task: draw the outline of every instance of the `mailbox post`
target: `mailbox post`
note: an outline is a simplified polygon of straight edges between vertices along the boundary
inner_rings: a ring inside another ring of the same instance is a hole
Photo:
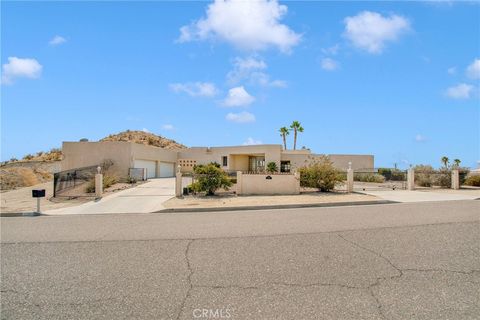
[[[37,199],[37,209],[35,213],[35,214],[39,214],[41,213],[40,206],[40,202],[41,198],[45,197],[45,189],[36,189],[32,190],[32,197]]]

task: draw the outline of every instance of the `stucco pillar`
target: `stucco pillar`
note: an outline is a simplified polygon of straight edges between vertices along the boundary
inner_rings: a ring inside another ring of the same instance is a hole
[[[460,187],[459,170],[455,169],[453,169],[451,175],[451,188],[455,190],[458,190]]]
[[[347,169],[347,176],[346,189],[347,193],[349,193],[353,192],[354,180],[354,170],[350,167],[351,168]]]
[[[295,194],[300,194],[300,173],[298,171],[294,171],[294,176],[296,180],[295,190]]]
[[[242,171],[237,171],[237,178],[236,193],[237,195],[241,195],[242,193]]]
[[[410,190],[414,190],[415,188],[415,181],[414,170],[413,168],[409,168],[407,172],[407,189]]]
[[[103,174],[99,173],[95,174],[95,194],[97,198],[101,198],[103,194]]]
[[[177,167],[175,185],[175,196],[178,197],[182,197],[183,193],[182,192],[182,178],[181,167],[179,164]]]

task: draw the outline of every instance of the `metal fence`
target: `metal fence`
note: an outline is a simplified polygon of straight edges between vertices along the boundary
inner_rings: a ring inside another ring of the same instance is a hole
[[[132,181],[143,181],[147,179],[146,173],[146,169],[144,168],[129,168],[129,180]]]
[[[416,188],[451,188],[451,181],[452,175],[451,170],[445,169],[435,170],[415,169],[414,178]]]
[[[94,184],[95,175],[97,172],[97,166],[89,166],[91,167],[86,167],[63,171],[54,174],[54,197],[72,197],[93,196],[86,191],[89,182]]]
[[[371,169],[360,169],[354,170],[354,189],[361,190],[383,190],[387,189],[396,190],[405,190],[407,187],[407,171],[393,168],[375,168]]]

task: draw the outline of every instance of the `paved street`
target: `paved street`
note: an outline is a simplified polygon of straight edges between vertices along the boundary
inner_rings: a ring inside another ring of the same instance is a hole
[[[199,213],[95,215],[1,218],[2,258],[2,319],[436,319],[478,319],[480,312],[480,201],[466,200],[346,207]]]

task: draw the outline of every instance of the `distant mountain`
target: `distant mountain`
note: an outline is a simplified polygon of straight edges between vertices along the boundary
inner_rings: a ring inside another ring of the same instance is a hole
[[[118,141],[133,142],[141,144],[159,147],[161,148],[174,150],[177,149],[184,149],[188,147],[175,141],[149,132],[139,131],[134,131],[128,130],[116,134],[112,134],[100,140],[101,141]]]

